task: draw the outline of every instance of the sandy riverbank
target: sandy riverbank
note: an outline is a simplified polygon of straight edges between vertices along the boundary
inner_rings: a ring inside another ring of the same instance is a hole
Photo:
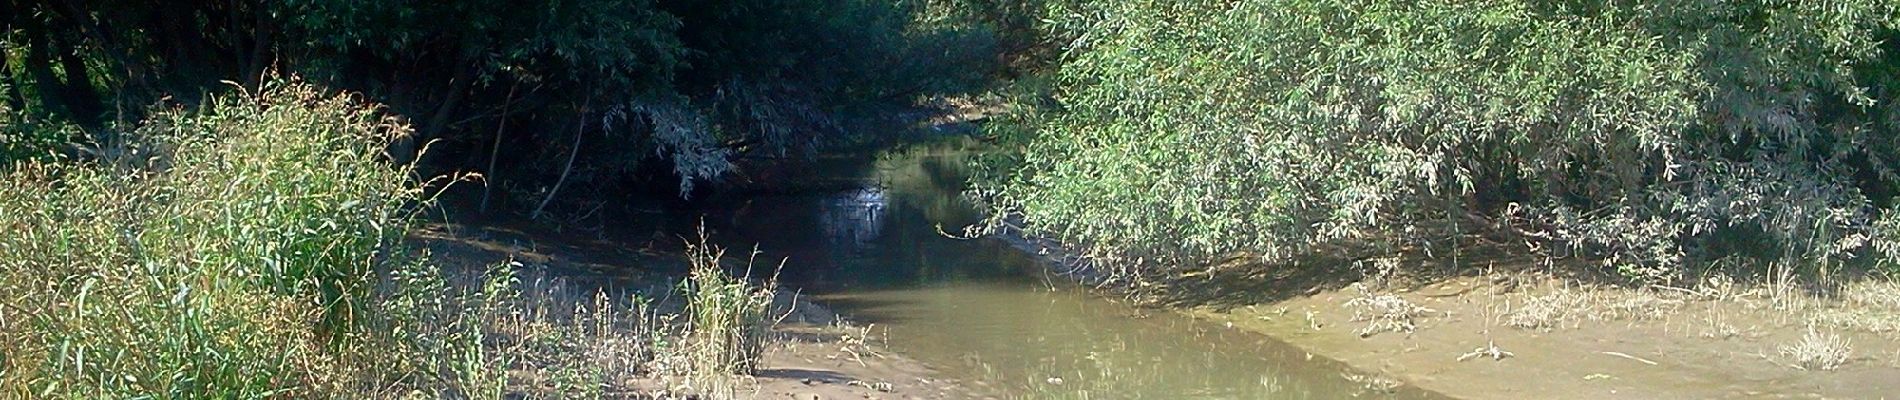
[[[1521,256],[1483,260],[1488,271],[1471,271],[1474,260],[1430,260],[1410,262],[1427,276],[1386,276],[1371,282],[1347,282],[1337,277],[1316,277],[1297,266],[1248,266],[1256,271],[1204,272],[1201,282],[1177,281],[1169,284],[1218,293],[1212,297],[1177,303],[1179,311],[1237,329],[1259,332],[1319,356],[1340,361],[1392,385],[1407,385],[1460,399],[1589,399],[1612,398],[1677,399],[1732,398],[1893,398],[1900,390],[1900,283],[1880,277],[1861,278],[1829,294],[1714,278],[1683,287],[1592,284],[1585,279],[1559,276]],[[1007,234],[995,237],[1043,259],[1052,270],[1085,282],[1100,281],[1100,270],[1053,241]],[[1518,268],[1498,268],[1500,261]]]
[[[1322,356],[1427,390],[1459,398],[1485,399],[1716,398],[1889,398],[1900,392],[1900,343],[1894,334],[1900,317],[1900,284],[1876,280],[1849,284],[1838,295],[1787,294],[1718,280],[1686,288],[1636,288],[1582,284],[1573,280],[1525,275],[1481,275],[1440,279],[1423,284],[1370,291],[1360,284],[1272,301],[1226,307],[1198,307],[1186,311],[1197,316],[1264,333]],[[1843,357],[1839,365],[1831,365],[1826,356]]]

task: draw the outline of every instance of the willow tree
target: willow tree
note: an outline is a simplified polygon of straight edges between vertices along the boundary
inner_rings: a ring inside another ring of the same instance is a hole
[[[1611,270],[1636,279],[1671,279],[1693,264],[1724,258],[1822,268],[1895,246],[1893,202],[1900,145],[1899,15],[1893,2],[1526,1],[1267,0],[1235,2],[1078,2],[1049,15],[1051,29],[1067,40],[1051,91],[1059,106],[1022,113],[992,132],[1023,150],[997,158],[981,190],[1003,215],[1017,215],[1041,231],[1110,252],[1139,254],[1167,265],[1191,265],[1239,251],[1277,259],[1325,251],[1378,252],[1466,231],[1588,255]]]

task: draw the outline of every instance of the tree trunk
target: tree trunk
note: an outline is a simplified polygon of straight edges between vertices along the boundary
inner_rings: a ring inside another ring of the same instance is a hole
[[[139,59],[127,55],[127,45],[115,33],[115,28],[93,19],[83,8],[68,1],[54,1],[52,11],[80,28],[79,33],[94,41],[102,53],[124,70],[129,82],[135,86],[153,92],[157,92],[146,80],[146,73],[151,71],[147,65]],[[76,44],[73,49],[78,49]]]
[[[263,78],[272,64],[269,59],[271,37],[274,33],[274,27],[269,18],[268,6],[264,4],[254,4],[254,19],[252,48],[248,57],[248,66],[245,70],[245,78],[251,80],[252,85],[261,84]]]
[[[478,212],[485,215],[488,213],[492,190],[496,173],[497,161],[502,140],[504,136],[508,116],[519,82],[519,80],[512,84],[503,106],[493,140],[489,162],[487,168],[483,170],[484,178],[483,193]]]
[[[471,60],[460,60],[456,73],[449,83],[449,89],[444,100],[443,100],[419,133],[418,142],[423,143],[436,138],[443,131],[464,97],[474,77],[476,63]]]
[[[79,57],[76,51],[61,51],[60,58],[60,67],[65,75],[64,89],[67,93],[69,110],[76,123],[88,128],[99,128],[104,107],[99,93],[91,81],[91,76],[83,59]],[[73,50],[79,46],[71,46]]]
[[[0,86],[4,87],[5,103],[9,111],[17,113],[25,111],[25,103],[23,95],[19,86],[19,82],[9,65],[10,57],[5,57],[4,54],[10,54],[8,43],[0,43]]]
[[[538,219],[547,205],[555,198],[571,171],[578,153],[586,124],[587,114],[592,98],[590,94],[580,110],[578,125],[574,138],[572,149],[561,174],[548,194],[530,215],[530,219]]]
[[[40,107],[50,114],[67,114],[68,105],[57,74],[53,70],[51,53],[44,26],[28,16],[21,29],[26,37],[26,53],[23,59],[23,67],[26,73],[32,80]]]

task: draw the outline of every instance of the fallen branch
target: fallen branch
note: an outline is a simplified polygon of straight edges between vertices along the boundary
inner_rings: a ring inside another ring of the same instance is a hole
[[[1658,363],[1653,361],[1634,356],[1624,353],[1619,352],[1603,351],[1601,354],[1625,358],[1653,366],[1658,365]]]
[[[1458,357],[1457,361],[1461,362],[1478,357],[1487,357],[1491,358],[1495,361],[1501,361],[1502,359],[1516,356],[1512,352],[1504,350],[1497,346],[1494,341],[1487,340],[1487,346],[1477,348]]]

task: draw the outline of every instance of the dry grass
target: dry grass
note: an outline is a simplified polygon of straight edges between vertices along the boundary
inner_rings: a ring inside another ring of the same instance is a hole
[[[876,324],[866,325],[854,325],[841,320],[834,323],[833,328],[841,332],[837,340],[838,348],[837,353],[828,357],[835,359],[841,356],[849,356],[852,361],[862,366],[868,365],[863,361],[865,356],[880,358],[885,357],[877,351],[873,343],[882,343],[882,337],[872,334]]]
[[[1828,326],[1891,336],[1900,332],[1900,313],[1892,310],[1875,310],[1851,308],[1824,309],[1815,313],[1815,320]]]
[[[639,391],[629,383],[656,370],[654,363],[664,350],[669,336],[675,333],[674,315],[660,313],[650,297],[640,294],[614,295],[603,289],[586,290],[561,278],[547,276],[544,269],[513,264],[490,273],[503,274],[520,269],[518,284],[486,290],[504,295],[481,323],[488,333],[487,352],[510,362],[492,373],[507,376],[506,394],[540,398],[588,398],[617,397]],[[504,275],[502,279],[489,279],[490,285],[507,285],[510,280]]]
[[[1711,339],[1727,339],[1742,336],[1744,331],[1728,322],[1729,318],[1729,312],[1719,308],[1719,304],[1710,304],[1709,309],[1703,315],[1703,324],[1701,337]]]
[[[1842,296],[1849,304],[1861,308],[1900,311],[1900,282],[1887,279],[1869,279],[1847,284],[1842,290]]]
[[[1803,336],[1796,342],[1784,345],[1779,348],[1780,353],[1793,367],[1804,370],[1834,370],[1847,363],[1850,359],[1853,350],[1850,342],[1831,332],[1821,332],[1810,325]]]
[[[1354,331],[1357,336],[1366,337],[1387,332],[1410,332],[1417,329],[1417,320],[1437,311],[1416,304],[1392,294],[1376,293],[1359,284],[1353,285],[1359,295],[1342,304],[1353,311],[1352,321],[1366,321],[1367,325]]]
[[[1505,324],[1516,328],[1548,331],[1582,319],[1589,314],[1594,297],[1591,293],[1578,291],[1568,288],[1562,288],[1527,299],[1523,305],[1507,312],[1505,316]]]
[[[1660,318],[1678,313],[1685,304],[1685,294],[1648,289],[1594,288],[1574,288],[1565,286],[1546,290],[1526,298],[1523,305],[1505,312],[1505,324],[1519,329],[1549,330],[1575,326],[1585,321],[1644,320]]]
[[[1591,317],[1598,320],[1649,320],[1658,319],[1678,313],[1686,302],[1680,295],[1667,294],[1651,289],[1640,289],[1638,290],[1616,291],[1607,292],[1598,297],[1602,301],[1597,308],[1597,312]]]
[[[1847,284],[1842,288],[1841,295],[1843,302],[1839,306],[1825,308],[1816,312],[1814,319],[1826,326],[1891,336],[1900,333],[1900,283],[1887,279],[1870,279]]]
[[[1353,372],[1341,372],[1340,377],[1359,386],[1353,393],[1353,397],[1370,396],[1382,396],[1394,394],[1400,388],[1404,386],[1403,382],[1394,378],[1377,374],[1365,374]]]
[[[738,396],[734,377],[754,373],[769,340],[771,330],[784,316],[774,317],[772,311],[777,289],[776,276],[767,279],[761,284],[754,284],[747,275],[736,278],[726,273],[721,263],[725,250],[709,245],[702,231],[699,243],[688,247],[687,254],[690,265],[690,275],[682,287],[687,296],[686,315],[688,324],[683,339],[683,351],[678,355],[685,379],[686,391],[709,399],[730,399]],[[749,258],[744,270],[752,271],[753,262]]]

